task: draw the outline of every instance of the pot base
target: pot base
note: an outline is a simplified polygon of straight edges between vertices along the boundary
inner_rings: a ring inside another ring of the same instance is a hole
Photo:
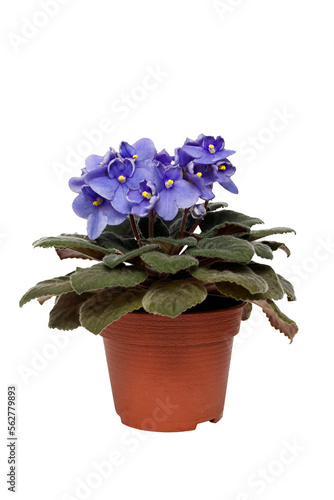
[[[129,427],[141,430],[149,431],[154,432],[178,432],[191,431],[196,430],[198,424],[208,421],[212,423],[216,423],[221,420],[222,414],[217,417],[209,420],[176,422],[164,422],[156,423],[150,422],[154,425],[146,425],[145,419],[139,418],[137,419],[133,417],[120,417],[123,424]]]

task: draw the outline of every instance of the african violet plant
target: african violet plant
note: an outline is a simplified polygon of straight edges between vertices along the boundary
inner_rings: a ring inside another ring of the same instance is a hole
[[[158,153],[151,139],[142,139],[131,145],[122,141],[118,152],[111,148],[104,156],[91,155],[87,159],[81,175],[70,180],[69,186],[77,195],[73,203],[73,210],[80,217],[87,219],[87,236],[77,234],[43,238],[34,243],[34,247],[54,247],[60,259],[73,258],[94,260],[99,262],[87,268],[78,268],[70,274],[38,283],[21,298],[20,306],[37,297],[41,304],[55,295],[56,301],[50,315],[49,327],[68,330],[81,326],[98,335],[106,326],[129,312],[140,310],[173,318],[201,303],[216,295],[245,302],[243,319],[248,319],[253,303],[261,307],[272,325],[292,340],[297,331],[297,325],[281,312],[274,300],[283,298],[284,293],[290,301],[296,299],[292,285],[269,266],[253,260],[254,256],[272,260],[274,251],[281,249],[290,254],[285,244],[264,239],[271,235],[292,232],[291,228],[252,229],[263,220],[226,209],[227,203],[214,203],[213,184],[217,182],[231,193],[239,193],[231,178],[236,169],[228,159],[235,151],[226,149],[223,138],[200,135],[196,140],[188,140],[170,156],[165,149]]]

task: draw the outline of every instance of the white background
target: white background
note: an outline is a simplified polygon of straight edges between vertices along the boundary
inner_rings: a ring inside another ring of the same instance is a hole
[[[18,482],[16,499],[53,500],[84,498],[75,488],[96,478],[99,486],[87,491],[85,498],[123,500],[133,498],[158,499],[265,500],[333,498],[333,329],[332,325],[334,252],[332,151],[333,123],[333,3],[329,0],[221,0],[191,0],[63,1],[57,12],[42,16],[41,0],[1,2],[1,218],[0,222],[1,292],[1,498],[12,498],[6,490],[6,387],[13,383],[18,385]],[[281,237],[293,250],[290,258],[276,251],[275,267],[294,282],[299,301],[282,304],[283,309],[299,323],[300,331],[292,345],[258,313],[243,327],[234,348],[224,417],[218,424],[202,423],[195,432],[164,434],[136,432],[122,425],[114,410],[102,340],[81,329],[69,336],[47,331],[49,304],[31,303],[22,310],[17,307],[20,296],[37,281],[70,272],[74,262],[60,262],[52,250],[32,249],[31,242],[42,236],[85,230],[85,222],[71,211],[72,194],[67,186],[67,178],[80,172],[87,149],[99,154],[125,140],[131,143],[141,137],[152,137],[158,149],[166,147],[170,152],[188,136],[194,138],[200,133],[224,136],[228,148],[239,151],[234,160],[238,168],[234,179],[241,193],[235,197],[222,189],[216,193],[233,209],[265,219],[267,226],[287,225],[296,228],[298,235]],[[96,466],[117,452],[121,455],[108,479],[91,476]],[[94,145],[85,138],[93,130]],[[294,455],[284,449],[295,447]]]

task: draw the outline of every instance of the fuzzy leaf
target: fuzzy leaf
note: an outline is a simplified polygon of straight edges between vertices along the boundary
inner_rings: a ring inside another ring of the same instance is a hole
[[[146,245],[141,247],[137,249],[122,255],[110,255],[106,256],[103,260],[103,263],[107,266],[112,269],[124,262],[126,262],[130,261],[134,258],[139,256],[145,253],[153,250],[159,247],[157,244],[153,244],[149,245]]]
[[[91,249],[100,252],[104,254],[110,253],[114,253],[117,251],[116,248],[106,248],[89,239],[87,236],[76,234],[71,235],[69,234],[62,234],[57,237],[48,237],[42,238],[34,242],[32,246],[37,247],[49,248],[50,247],[59,248],[80,249],[77,251],[82,251],[82,249]]]
[[[102,260],[105,255],[105,252],[100,252],[95,250],[79,248],[75,250],[74,249],[66,248],[55,248],[56,252],[58,256],[61,260],[72,258],[76,258],[92,260]]]
[[[230,296],[238,300],[252,300],[281,299],[284,294],[283,289],[278,277],[274,271],[270,266],[254,263],[250,263],[248,266],[251,271],[257,276],[264,280],[267,284],[267,290],[264,292],[252,294],[246,287],[245,282],[242,286],[236,283],[231,283],[222,282],[216,283],[216,287],[219,291],[221,293],[227,296]]]
[[[204,282],[209,283],[226,281],[240,285],[247,289],[251,294],[260,293],[265,293],[268,289],[268,284],[262,277],[254,273],[247,265],[242,264],[218,263],[211,266],[210,268],[202,267],[191,269],[190,272],[194,277]]]
[[[58,277],[48,280],[40,282],[26,292],[21,299],[19,304],[21,308],[25,304],[34,299],[50,296],[55,296],[59,295],[73,291],[72,284],[71,286],[70,276],[61,276],[63,277]]]
[[[226,208],[228,205],[228,203],[224,202],[209,202],[208,205],[208,209],[209,211],[213,211],[217,210],[221,208]]]
[[[190,268],[190,267],[198,265],[198,260],[193,257],[189,255],[177,255],[173,256],[167,255],[160,252],[154,251],[141,256],[142,260],[151,267],[156,270],[163,273],[170,273],[174,274],[181,270]]]
[[[257,255],[262,258],[269,259],[273,259],[273,252],[271,248],[262,242],[254,242],[253,245],[256,255]]]
[[[250,318],[252,310],[252,303],[247,302],[243,307],[242,316],[242,321],[246,321]]]
[[[243,262],[245,263],[250,262],[254,254],[254,249],[252,245],[246,241],[232,236],[222,236],[208,239],[203,239],[199,241],[197,246],[192,248],[187,248],[186,254],[197,256],[219,258],[230,261],[237,262]]]
[[[287,255],[288,257],[292,254],[291,253],[289,249],[284,243],[272,241],[262,241],[261,243],[266,245],[270,247],[272,251],[275,251],[279,249],[283,250]]]
[[[142,307],[142,299],[146,292],[145,290],[131,289],[117,293],[113,292],[111,288],[95,294],[83,304],[80,310],[80,321],[81,325],[94,334],[100,334],[104,328],[124,315]]]
[[[277,228],[266,229],[254,231],[252,231],[246,236],[248,240],[248,241],[252,241],[265,237],[276,234],[293,233],[297,234],[296,233],[293,229],[285,227],[275,227]]]
[[[253,303],[262,308],[272,326],[277,329],[290,339],[291,343],[298,330],[298,328],[295,322],[285,315],[272,300],[260,300]]]
[[[84,293],[80,295],[74,292],[70,292],[62,295],[59,297],[50,313],[49,322],[49,328],[55,328],[61,330],[72,330],[77,328],[80,326],[79,313],[82,304],[93,295],[89,293]]]
[[[124,238],[112,232],[104,231],[99,238],[96,239],[97,244],[109,250],[118,250],[122,252],[126,252],[131,251],[138,248],[138,242],[133,238]],[[110,251],[107,253],[116,253]]]
[[[160,242],[169,244],[173,246],[196,246],[197,242],[196,238],[189,236],[191,237],[187,237],[179,239],[170,237],[162,237],[148,238],[148,240],[147,241],[156,243],[160,243]]]
[[[144,281],[147,277],[147,273],[145,270],[132,266],[125,266],[115,269],[111,269],[102,263],[100,263],[86,269],[82,269],[78,268],[76,272],[71,276],[71,280],[73,288],[78,294],[88,291],[103,289],[109,287],[132,287]]]
[[[297,299],[296,298],[293,285],[286,279],[280,275],[277,275],[277,276],[282,287],[284,291],[284,292],[287,296],[289,301],[294,301]]]
[[[203,285],[185,280],[174,280],[174,281],[166,279],[167,280],[161,280],[153,284],[143,298],[143,306],[146,311],[153,314],[157,314],[174,318],[188,309],[204,301],[207,295],[207,290]]]
[[[205,216],[203,220],[200,225],[202,232],[201,236],[206,238],[213,236],[220,230],[228,225],[232,225],[239,228],[239,232],[249,232],[251,227],[256,224],[263,224],[263,220],[256,218],[247,216],[247,215],[229,210],[222,210],[215,212],[208,212]]]

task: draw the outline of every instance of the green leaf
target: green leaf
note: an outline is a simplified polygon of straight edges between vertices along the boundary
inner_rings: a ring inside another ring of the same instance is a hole
[[[48,280],[40,282],[26,292],[21,299],[19,305],[21,307],[33,299],[37,299],[43,297],[51,296],[55,296],[59,295],[73,291],[72,284],[71,286],[70,276],[61,276],[63,277],[58,277]]]
[[[94,334],[100,334],[104,328],[124,315],[142,307],[142,299],[146,292],[145,290],[131,289],[118,293],[114,293],[111,288],[95,294],[91,298],[83,304],[80,310],[80,321],[81,325]]]
[[[256,224],[263,224],[263,221],[260,219],[248,216],[241,213],[228,210],[220,210],[222,211],[208,212],[200,224],[200,227],[203,233],[199,236],[205,237],[209,237],[213,236],[220,230],[224,228],[232,225],[233,227],[238,228],[239,232],[249,232],[251,227]]]
[[[265,237],[276,234],[293,233],[297,234],[296,233],[293,229],[285,227],[275,227],[277,228],[266,229],[254,231],[252,231],[246,236],[248,240],[248,241],[252,241]]]
[[[243,307],[242,316],[242,321],[246,321],[250,318],[252,310],[252,303],[247,302]]]
[[[159,216],[156,216],[153,226],[153,232],[154,236],[159,236],[168,237],[169,235],[169,231],[166,225]],[[138,225],[141,233],[144,239],[147,239],[149,236],[149,217],[143,217],[145,218],[140,218],[139,221]]]
[[[126,252],[131,251],[138,248],[138,242],[133,238],[124,238],[112,232],[104,231],[100,237],[96,239],[97,244],[101,245],[104,249],[112,250],[116,249],[122,252]],[[116,253],[110,251],[107,253]]]
[[[199,241],[197,246],[186,250],[186,254],[205,257],[219,258],[235,262],[250,262],[254,254],[254,249],[252,245],[246,241],[232,236],[222,236],[208,239],[203,239]]]
[[[217,210],[221,208],[226,208],[228,205],[228,203],[224,202],[210,202],[207,207],[209,211],[213,211]]]
[[[148,241],[153,242],[160,243],[160,242],[169,244],[173,246],[196,246],[197,242],[196,238],[189,236],[191,237],[187,237],[179,239],[171,237],[160,237],[148,238],[147,242]]]
[[[250,300],[281,299],[284,294],[283,289],[278,277],[274,271],[270,266],[255,263],[251,263],[247,266],[255,275],[263,280],[267,283],[267,289],[265,292],[255,293],[251,293],[247,287],[246,289],[247,283],[245,283],[241,286],[236,283],[231,283],[222,282],[216,283],[216,287],[219,291],[221,293],[227,296],[230,296],[238,300]]]
[[[190,267],[198,265],[198,260],[188,255],[177,255],[173,256],[167,255],[160,252],[154,251],[141,256],[142,260],[151,267],[156,270],[163,273],[170,273],[174,274],[181,270],[186,269]]]
[[[248,290],[244,287],[232,282],[223,281],[221,282],[217,282],[215,285],[217,289],[222,295],[233,298],[240,301],[250,301],[258,296],[253,294]]]
[[[262,308],[268,319],[270,323],[273,327],[281,332],[291,340],[291,343],[298,330],[298,328],[295,322],[284,314],[272,300],[260,300],[253,303]]]
[[[86,293],[79,295],[75,292],[71,292],[62,295],[59,297],[50,313],[49,322],[49,328],[55,328],[61,330],[72,330],[78,328],[80,325],[79,312],[82,305],[85,301],[92,297],[92,293]]]
[[[292,254],[291,253],[289,249],[284,243],[272,241],[264,241],[260,242],[270,247],[272,251],[275,251],[279,249],[283,250],[286,253],[288,257]]]
[[[256,255],[257,255],[262,258],[269,259],[273,259],[273,252],[271,248],[262,242],[256,242],[252,244],[254,248]]]
[[[56,252],[61,261],[62,260],[72,258],[77,258],[88,260],[102,260],[105,255],[105,252],[100,252],[95,250],[89,249],[75,249],[77,250],[66,248],[55,248]]]
[[[48,247],[60,248],[79,249],[77,250],[83,252],[83,249],[91,249],[95,251],[101,252],[102,254],[113,253],[117,252],[115,248],[110,248],[108,249],[104,247],[99,245],[94,241],[90,240],[87,236],[76,234],[71,235],[69,234],[62,234],[57,237],[48,237],[42,238],[34,242],[32,246],[37,247],[50,248]]]
[[[175,218],[171,221],[167,221],[165,222],[169,230],[169,234],[172,235],[176,233],[180,228],[182,219],[184,214],[184,210],[183,209],[179,209],[177,214]]]
[[[124,238],[130,237],[133,238],[133,233],[131,224],[129,218],[127,218],[120,224],[115,226],[107,225],[105,229],[102,234],[106,232],[109,233],[111,232],[120,236]]]
[[[86,269],[82,269],[78,268],[76,272],[71,277],[71,282],[74,290],[79,294],[87,291],[98,290],[110,287],[132,287],[144,281],[147,277],[147,273],[145,270],[132,266],[124,266],[119,268],[111,269],[102,263],[100,263]]]
[[[204,267],[200,267],[190,270],[190,273],[196,278],[204,282],[209,283],[226,281],[240,285],[247,289],[251,294],[260,293],[265,293],[268,289],[268,285],[266,281],[251,270],[247,265],[241,264],[217,263],[208,268]]]
[[[280,275],[277,275],[277,276],[282,287],[284,291],[284,292],[287,296],[289,301],[294,301],[297,299],[296,298],[293,285],[286,279]]]
[[[207,290],[203,285],[185,280],[167,280],[161,280],[153,284],[143,298],[143,307],[149,313],[172,317],[176,317],[188,309],[204,301],[207,296]]]
[[[103,260],[103,263],[107,266],[112,269],[124,262],[127,262],[132,260],[132,259],[141,255],[144,253],[149,252],[159,247],[160,246],[156,244],[152,244],[150,245],[146,245],[141,247],[137,249],[122,255],[110,255],[106,256]]]
[[[249,268],[258,276],[265,280],[268,286],[268,290],[264,293],[262,298],[265,298],[277,300],[283,298],[284,292],[282,286],[278,277],[274,270],[270,266],[262,264],[256,263],[250,263]]]

